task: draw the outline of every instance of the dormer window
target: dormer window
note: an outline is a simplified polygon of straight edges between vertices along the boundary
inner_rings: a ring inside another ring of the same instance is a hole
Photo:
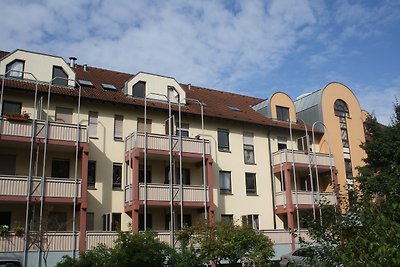
[[[289,108],[286,107],[276,106],[277,120],[282,121],[290,122],[289,121]]]
[[[52,84],[55,85],[68,86],[68,76],[65,71],[64,71],[62,67],[58,66],[53,66]]]
[[[132,96],[135,97],[141,98],[145,98],[146,90],[146,83],[142,81],[138,81],[135,85],[132,86]]]
[[[25,62],[21,60],[15,60],[6,65],[6,77],[20,78],[21,79],[23,78],[24,64]]]

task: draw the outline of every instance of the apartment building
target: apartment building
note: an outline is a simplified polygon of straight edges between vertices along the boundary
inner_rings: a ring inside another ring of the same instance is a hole
[[[322,218],[318,202],[323,199],[337,205],[336,185],[349,184],[365,153],[358,147],[364,139],[361,109],[357,99],[350,89],[339,83],[331,83],[322,89],[294,100],[282,92],[273,93],[267,100],[179,83],[173,78],[142,72],[135,74],[122,73],[78,64],[73,56],[68,63],[61,57],[20,50],[10,53],[0,52],[1,95],[0,146],[0,225],[7,225],[11,232],[0,240],[0,254],[19,257],[30,266],[41,266],[43,253],[49,252],[49,262],[55,263],[65,254],[74,255],[100,243],[111,245],[119,229],[136,232],[150,229],[158,233],[159,239],[175,247],[174,230],[204,222],[227,221],[249,224],[255,229],[265,232],[274,242],[277,256],[295,247],[299,240],[293,236],[294,231],[305,232],[300,219],[306,213]],[[23,234],[16,233],[22,228]]]

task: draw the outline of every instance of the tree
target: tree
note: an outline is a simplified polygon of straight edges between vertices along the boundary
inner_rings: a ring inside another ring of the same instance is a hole
[[[185,228],[179,232],[177,238],[180,242],[181,246],[189,250],[197,259],[201,259],[203,264],[207,264],[211,261],[218,265],[223,261],[233,264],[240,263],[249,263],[253,262],[260,266],[268,266],[270,258],[274,255],[273,245],[269,238],[262,233],[247,226],[234,225],[233,223],[217,223],[213,224],[204,224],[197,226]]]
[[[147,232],[137,234],[133,234],[130,232],[120,232],[114,248],[108,248],[101,244],[95,248],[87,251],[80,256],[80,258],[75,260],[68,256],[64,256],[62,261],[56,265],[59,267],[87,267],[92,266],[99,267],[118,266],[122,267],[139,266],[157,267],[166,265],[170,259],[172,254],[171,248],[166,244],[161,242],[155,238],[155,233]]]
[[[368,155],[365,160],[365,166],[358,168],[359,176],[355,178],[355,189],[349,188],[349,198],[344,198],[346,210],[336,210],[332,207],[322,206],[323,220],[321,225],[320,220],[312,221],[308,232],[312,238],[324,248],[323,260],[333,266],[337,265],[348,266],[400,266],[400,153],[400,103],[394,103],[395,112],[391,124],[386,127],[379,124],[373,116],[366,120],[366,129],[369,141],[361,145]]]

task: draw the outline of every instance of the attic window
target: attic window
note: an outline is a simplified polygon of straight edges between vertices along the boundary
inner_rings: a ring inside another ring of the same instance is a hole
[[[134,86],[133,84],[132,91],[132,95],[133,97],[144,98],[146,93],[146,83],[143,81],[138,81]]]
[[[117,90],[115,86],[111,84],[103,83],[101,84],[104,89],[109,90],[113,90],[113,91]]]
[[[79,84],[82,86],[90,87],[94,87],[93,83],[91,81],[85,80],[78,80]]]
[[[237,107],[232,105],[228,105],[228,108],[233,111],[241,112],[242,110],[241,109]]]
[[[55,85],[68,86],[68,76],[66,72],[64,71],[62,67],[58,66],[53,66],[52,84]]]

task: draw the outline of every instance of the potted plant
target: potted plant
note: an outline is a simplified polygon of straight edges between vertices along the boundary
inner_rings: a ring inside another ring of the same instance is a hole
[[[18,113],[10,114],[6,114],[6,117],[8,121],[28,121],[30,118],[30,114],[25,111],[22,114]]]
[[[7,225],[1,225],[0,228],[0,234],[3,238],[4,237],[8,236],[9,232],[9,226]]]
[[[13,229],[13,230],[15,234],[15,235],[20,237],[23,236],[24,232],[24,228],[23,227],[18,225],[19,226],[15,226]]]

